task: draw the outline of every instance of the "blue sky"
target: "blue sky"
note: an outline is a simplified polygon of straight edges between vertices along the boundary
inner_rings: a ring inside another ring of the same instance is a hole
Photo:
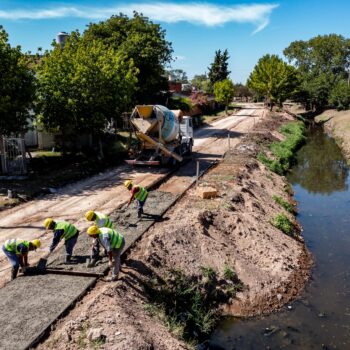
[[[350,38],[350,1],[342,0],[328,0],[232,1],[221,0],[217,1],[153,1],[139,0],[111,1],[73,0],[69,1],[17,0],[0,0],[0,23],[8,33],[11,45],[20,45],[24,51],[36,52],[37,48],[49,49],[52,41],[60,30],[69,32],[76,29],[83,31],[88,23],[100,21],[120,12],[131,14],[134,9],[143,13],[153,21],[159,23],[166,31],[167,40],[172,41],[176,61],[172,63],[172,68],[180,68],[186,71],[189,77],[206,72],[214,56],[215,50],[227,48],[230,55],[229,68],[232,72],[231,77],[234,82],[245,82],[260,57],[267,53],[282,55],[283,50],[294,40],[307,40],[313,36],[334,33]]]

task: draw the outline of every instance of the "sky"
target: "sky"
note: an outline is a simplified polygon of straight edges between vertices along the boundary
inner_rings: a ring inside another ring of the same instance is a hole
[[[82,33],[89,23],[102,21],[114,14],[124,13],[131,16],[134,10],[142,13],[154,22],[159,23],[166,32],[166,39],[172,43],[175,61],[171,63],[171,69],[183,69],[189,77],[208,72],[208,68],[213,61],[216,50],[228,50],[230,57],[229,62],[230,78],[236,83],[245,83],[258,60],[265,54],[276,54],[283,58],[283,50],[296,40],[307,40],[315,36],[334,33],[350,38],[350,0],[304,0],[250,1],[246,0],[238,1],[219,0],[195,1],[169,0],[165,1],[127,0],[112,1],[74,0],[69,1],[27,0],[0,0],[0,23],[9,35],[10,44],[14,46],[20,45],[23,51],[37,52],[37,48],[50,49],[52,41],[58,32],[70,32],[77,29]]]

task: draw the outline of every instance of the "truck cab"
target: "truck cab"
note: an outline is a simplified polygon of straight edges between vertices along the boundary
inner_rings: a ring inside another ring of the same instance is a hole
[[[184,116],[180,124],[181,143],[182,147],[182,154],[186,154],[185,153],[189,154],[192,152],[193,142],[193,122],[191,117],[189,116]]]

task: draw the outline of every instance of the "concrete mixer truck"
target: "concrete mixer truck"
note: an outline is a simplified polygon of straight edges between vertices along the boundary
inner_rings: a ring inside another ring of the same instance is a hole
[[[137,146],[130,149],[134,159],[130,159],[126,161],[129,165],[174,165],[179,162],[183,162],[183,157],[192,153],[193,139],[193,129],[191,117],[183,116],[182,111],[172,111],[165,107],[160,105],[137,105],[134,109],[130,117],[130,122],[132,130],[135,134],[138,141]]]

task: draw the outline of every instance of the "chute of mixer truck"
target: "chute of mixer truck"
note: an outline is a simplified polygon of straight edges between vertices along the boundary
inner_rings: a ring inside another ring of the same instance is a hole
[[[179,162],[183,161],[184,156],[192,153],[193,139],[192,117],[184,116],[181,111],[172,111],[165,107],[160,105],[140,105],[135,107],[130,117],[130,124],[138,142],[129,150],[133,158],[126,161],[130,165],[174,165]]]

